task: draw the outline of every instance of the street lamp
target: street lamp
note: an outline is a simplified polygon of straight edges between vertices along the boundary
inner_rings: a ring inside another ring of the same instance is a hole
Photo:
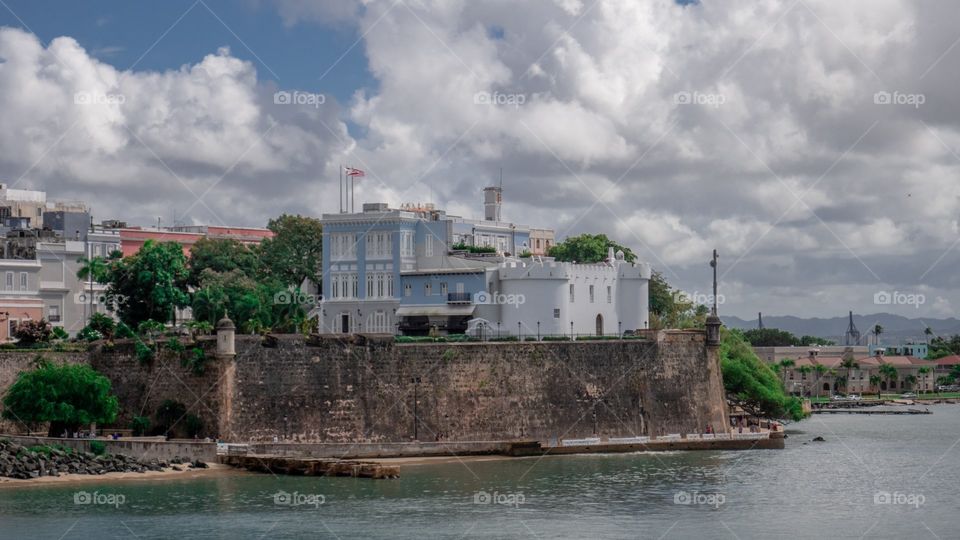
[[[518,326],[518,341],[522,341],[521,323],[519,320],[517,324]]]
[[[498,321],[497,324],[497,338],[500,339],[501,335],[500,331],[501,321]]]
[[[574,338],[574,323],[572,320],[570,323],[571,331],[570,329],[571,339],[572,341]]]
[[[618,321],[618,335],[621,340],[623,336],[622,329],[622,321]]]
[[[539,343],[540,339],[540,321],[537,321],[537,340]]]

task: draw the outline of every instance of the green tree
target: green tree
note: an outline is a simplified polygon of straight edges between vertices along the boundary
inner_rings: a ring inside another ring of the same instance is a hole
[[[887,363],[883,363],[879,366],[878,370],[880,374],[888,383],[888,388],[890,388],[893,382],[897,380],[898,376],[897,368],[891,364]]]
[[[290,291],[278,282],[273,280],[259,282],[236,270],[222,273],[207,269],[202,274],[199,288],[194,294],[192,304],[194,319],[213,325],[227,312],[242,332],[255,333],[263,329],[270,329],[280,332],[296,332],[306,315],[305,310],[306,306],[299,301],[304,297],[298,290]]]
[[[284,285],[297,287],[301,285],[306,278],[319,286],[321,282],[322,242],[322,226],[320,221],[314,218],[284,214],[268,223],[268,227],[276,236],[262,240],[258,251],[263,272],[267,277]]]
[[[801,382],[810,380],[808,376],[815,370],[812,366],[808,365],[802,365],[797,368],[797,370],[801,375]],[[803,386],[801,383],[801,394],[803,394]]]
[[[744,337],[754,346],[762,346],[766,347],[781,346],[796,346],[800,345],[800,341],[790,332],[774,328],[764,328],[762,329],[751,329],[743,332]]]
[[[78,261],[79,268],[76,274],[78,278],[85,281],[91,278],[94,282],[103,283],[109,278],[110,265],[109,261],[105,258],[97,256],[92,258],[81,257]]]
[[[928,375],[932,372],[932,368],[929,366],[923,366],[918,369],[918,372],[921,376],[923,383],[921,390],[921,392],[928,389],[926,387],[926,382],[928,378]]]
[[[115,420],[118,409],[118,400],[111,392],[110,381],[87,365],[56,365],[41,359],[37,368],[31,371],[21,372],[14,383],[8,390],[3,400],[5,418],[27,423],[50,422],[49,436],[59,436],[63,430],[76,431],[78,427],[93,423],[109,423]]]
[[[881,325],[877,324],[871,329],[871,331],[875,337],[875,342],[878,346],[880,342],[880,336],[884,331],[883,327]]]
[[[174,321],[176,309],[189,305],[189,298],[186,288],[186,283],[189,274],[184,253],[180,244],[173,242],[157,243],[148,239],[136,254],[113,262],[110,266],[108,280],[108,293],[114,297],[125,300],[117,306],[120,319],[129,326],[136,327],[140,322],[151,319],[162,322]]]
[[[709,314],[709,308],[703,305],[696,305],[681,291],[671,288],[660,272],[654,271],[649,282],[649,301],[650,327],[654,329],[671,328],[703,328],[706,318]]]
[[[190,273],[188,281],[191,286],[198,286],[203,272],[208,269],[216,272],[223,273],[239,270],[243,275],[252,277],[256,275],[258,264],[258,255],[246,245],[233,239],[216,239],[202,238],[192,245],[188,265]]]
[[[875,387],[877,390],[877,396],[879,400],[881,397],[880,383],[882,382],[882,378],[879,374],[875,374],[870,376],[869,381],[871,386]]]
[[[779,379],[772,369],[755,355],[750,345],[739,330],[730,330],[723,328],[720,355],[724,386],[729,400],[754,415],[763,417],[799,420],[804,417],[801,400],[795,397],[787,396]]]
[[[820,396],[821,386],[821,381],[824,375],[828,370],[828,368],[821,364],[814,364],[813,368],[817,375],[815,384],[816,388],[816,394],[818,398]]]
[[[625,261],[632,262],[637,258],[630,248],[625,247],[610,239],[604,234],[585,234],[566,238],[563,242],[557,243],[549,249],[548,255],[559,261],[586,263],[586,264],[604,262],[608,256],[608,248],[613,247],[614,252],[623,251]]]
[[[795,366],[796,362],[792,359],[786,358],[785,359],[781,359],[779,363],[781,376],[783,380],[783,384],[786,389],[786,380],[789,369]]]
[[[915,391],[915,386],[917,382],[917,378],[916,376],[912,374],[908,374],[904,379],[904,383],[909,387],[912,387]]]

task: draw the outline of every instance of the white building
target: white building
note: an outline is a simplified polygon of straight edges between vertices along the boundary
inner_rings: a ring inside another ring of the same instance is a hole
[[[627,331],[641,330],[649,327],[648,310],[649,281],[652,269],[646,263],[626,263],[621,252],[613,256],[612,249],[607,262],[595,264],[576,264],[537,258],[505,261],[490,273],[496,277],[497,291],[489,291],[488,299],[498,304],[496,310],[482,310],[488,321],[500,323],[500,331],[512,334],[539,335],[617,335]]]

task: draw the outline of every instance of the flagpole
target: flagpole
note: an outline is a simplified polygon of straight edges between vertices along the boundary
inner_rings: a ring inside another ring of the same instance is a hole
[[[351,212],[352,214],[355,210],[354,202],[354,176],[350,176],[350,206]]]
[[[343,211],[343,168],[342,164],[338,165],[339,169],[339,211],[342,215]]]

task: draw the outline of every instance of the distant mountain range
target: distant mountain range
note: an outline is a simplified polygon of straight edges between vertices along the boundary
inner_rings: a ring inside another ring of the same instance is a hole
[[[863,337],[861,343],[866,344],[866,338],[874,339],[871,332],[875,325],[879,324],[883,329],[880,339],[882,343],[893,344],[910,338],[921,340],[925,338],[924,330],[928,325],[933,331],[935,336],[947,336],[960,333],[960,322],[957,318],[933,319],[910,318],[888,313],[878,313],[867,315],[853,315],[854,323]],[[769,316],[763,315],[764,328],[776,328],[790,332],[798,337],[808,335],[829,339],[841,344],[849,323],[847,316],[828,318],[802,318],[791,316]],[[733,316],[720,316],[723,322],[727,327],[743,329],[754,329],[758,327],[757,319],[746,320]]]

